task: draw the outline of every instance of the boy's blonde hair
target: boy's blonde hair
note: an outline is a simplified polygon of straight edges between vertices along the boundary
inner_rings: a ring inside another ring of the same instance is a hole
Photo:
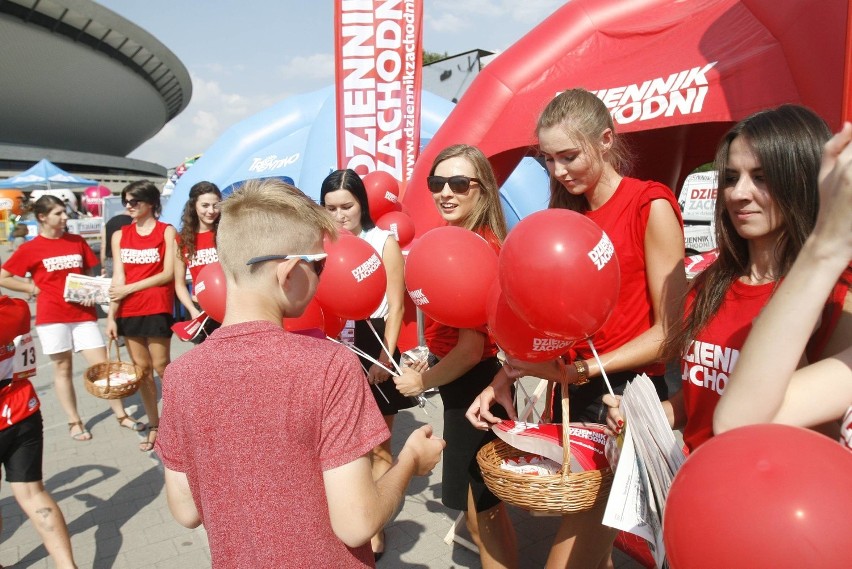
[[[260,272],[261,265],[247,266],[246,262],[251,258],[265,255],[310,254],[309,248],[314,247],[317,240],[327,235],[336,240],[337,235],[336,225],[327,212],[296,187],[274,178],[247,181],[221,204],[221,219],[216,236],[218,255],[225,274],[237,284],[251,279]]]

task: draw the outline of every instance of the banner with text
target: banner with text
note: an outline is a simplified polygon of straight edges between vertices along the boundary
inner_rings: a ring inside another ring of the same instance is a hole
[[[383,170],[394,176],[404,189],[411,176],[419,150],[422,48],[422,0],[335,0],[335,57],[338,168],[352,168],[362,176],[372,171]]]

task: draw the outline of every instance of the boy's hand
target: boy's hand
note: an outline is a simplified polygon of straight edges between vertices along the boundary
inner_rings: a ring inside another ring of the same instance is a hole
[[[400,453],[400,459],[409,458],[414,461],[416,475],[421,476],[428,475],[441,458],[441,454],[446,445],[444,440],[433,436],[433,431],[431,425],[424,425],[411,433]]]

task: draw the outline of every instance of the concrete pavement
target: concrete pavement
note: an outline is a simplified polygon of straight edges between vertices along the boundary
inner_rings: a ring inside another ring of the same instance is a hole
[[[67,422],[52,389],[52,364],[39,353],[39,370],[33,382],[41,399],[45,426],[44,474],[46,486],[62,508],[70,531],[76,560],[80,568],[113,569],[191,569],[211,567],[205,530],[187,530],[173,521],[164,498],[162,466],[155,454],[138,451],[139,434],[119,427],[105,401],[93,397],[83,388],[82,377],[86,365],[82,357],[74,356],[75,384],[81,416],[94,437],[90,442],[76,442],[68,436]],[[459,567],[480,568],[479,556],[458,543],[445,543],[445,538],[457,515],[440,503],[440,464],[429,478],[416,478],[409,488],[403,508],[386,529],[387,550],[377,567],[438,569]],[[0,512],[3,524],[0,540],[0,565],[16,569],[53,567],[36,531],[17,505],[7,483],[0,486]],[[522,569],[542,568],[559,518],[534,516],[511,507],[519,543]],[[394,431],[394,453],[398,452],[408,433],[425,422],[431,423],[439,436],[443,430],[440,396],[431,396],[425,411],[417,408],[400,413]],[[641,566],[620,552],[616,552],[616,568],[635,569]],[[137,418],[142,416],[140,399],[135,394],[125,403]],[[173,359],[193,347],[174,338],[172,345]],[[314,567],[323,567],[320,559]]]

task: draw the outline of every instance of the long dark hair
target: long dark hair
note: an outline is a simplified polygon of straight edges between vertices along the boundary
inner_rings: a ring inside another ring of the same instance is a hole
[[[735,139],[742,136],[759,160],[768,189],[781,214],[781,235],[775,247],[775,256],[778,266],[777,279],[786,275],[815,224],[819,204],[818,177],[823,147],[832,134],[825,122],[811,110],[797,105],[784,105],[774,109],[761,111],[750,116],[733,127],[721,141],[716,155],[715,164],[718,174],[715,225],[719,256],[713,264],[696,278],[694,285],[697,292],[692,310],[664,341],[663,352],[667,359],[680,358],[698,332],[705,327],[718,310],[730,285],[748,271],[749,260],[748,241],[737,233],[727,212],[722,190],[726,187],[725,174],[727,170],[730,146]]]
[[[361,209],[360,223],[362,231],[366,231],[375,227],[375,223],[370,216],[368,199],[366,189],[362,180],[358,173],[351,169],[333,171],[323,180],[320,191],[320,205],[325,207],[325,194],[339,190],[348,190],[358,202]]]
[[[196,209],[198,199],[203,195],[214,194],[221,199],[222,195],[217,185],[208,181],[202,181],[193,185],[190,190],[188,199],[184,207],[181,219],[182,226],[179,236],[181,246],[177,252],[178,257],[186,262],[191,261],[196,254],[196,236],[200,227],[200,221]],[[212,231],[215,237],[221,216],[217,216],[213,224]]]

